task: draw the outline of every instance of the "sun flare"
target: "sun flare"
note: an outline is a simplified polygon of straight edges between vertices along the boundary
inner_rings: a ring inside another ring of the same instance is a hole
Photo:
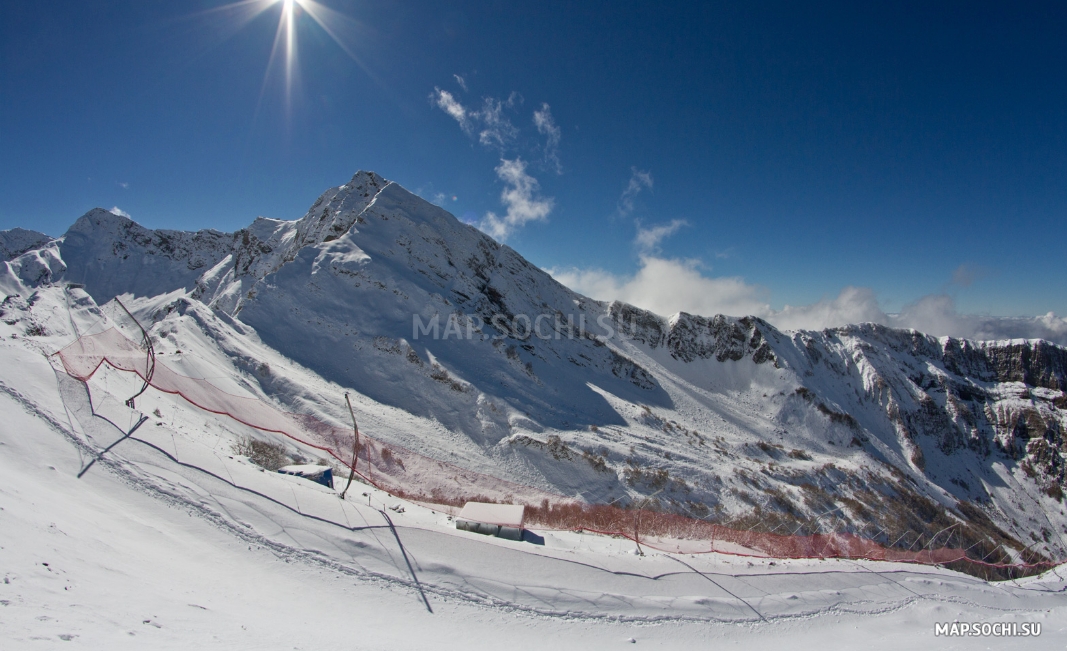
[[[297,28],[306,16],[328,35],[348,56],[365,70],[367,69],[356,55],[351,45],[355,39],[353,35],[359,30],[359,24],[351,18],[315,0],[239,0],[205,12],[227,23],[231,32],[240,30],[267,11],[278,11],[278,19],[273,43],[264,75],[261,100],[272,75],[278,73],[276,66],[281,68],[280,72],[284,85],[284,101],[287,115],[291,113],[291,108],[299,76]]]

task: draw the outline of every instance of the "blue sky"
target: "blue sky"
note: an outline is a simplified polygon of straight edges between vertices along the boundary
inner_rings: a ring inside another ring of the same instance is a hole
[[[597,298],[623,298],[657,310],[750,312],[809,328],[931,309],[950,320],[946,333],[969,315],[1067,315],[1067,46],[1067,6],[1062,3],[624,3],[369,2],[329,0],[294,6],[295,60],[287,83],[284,23],[279,51],[268,66],[286,2],[39,0],[0,5],[0,229],[22,226],[57,235],[92,207],[119,208],[147,227],[236,230],[257,216],[298,219],[325,188],[343,183],[359,168],[377,171],[494,234],[538,265]]]

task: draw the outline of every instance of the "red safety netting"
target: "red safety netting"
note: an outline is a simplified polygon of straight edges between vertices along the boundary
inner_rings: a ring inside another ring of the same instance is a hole
[[[822,533],[810,535],[790,535],[739,529],[670,513],[626,510],[604,505],[543,505],[529,510],[527,520],[551,524],[560,529],[582,530],[603,535],[619,536],[656,550],[686,554],[719,553],[751,557],[776,558],[843,558],[941,565],[969,564],[989,568],[1013,568],[1021,570],[1043,570],[1061,563],[1042,560],[1030,563],[991,562],[968,555],[967,550],[947,547],[927,548],[920,545],[914,550],[887,547],[867,538],[849,533]],[[988,556],[1003,558],[1007,555],[987,553]]]
[[[180,396],[193,405],[208,412],[227,416],[243,424],[262,431],[281,434],[295,441],[322,451],[349,468],[353,465],[354,434],[351,428],[337,427],[311,416],[276,409],[260,399],[233,395],[218,388],[206,380],[181,375],[157,360],[150,378],[146,378],[148,365],[145,351],[113,327],[98,334],[83,336],[56,354],[68,375],[86,382],[105,362],[115,369],[135,373],[159,391]],[[524,486],[427,457],[394,444],[385,444],[360,432],[360,443],[355,462],[357,474],[365,481],[396,496],[453,503],[458,499],[537,502],[544,499],[563,500],[562,496]]]
[[[522,503],[528,505],[527,523],[624,537],[656,550],[681,553],[723,553],[744,556],[779,558],[846,558],[949,565],[975,574],[978,567],[996,571],[1005,568],[1028,573],[1056,566],[1059,562],[999,563],[969,556],[965,550],[949,548],[909,550],[883,546],[871,540],[847,533],[787,535],[736,529],[680,515],[599,505],[582,505],[564,497],[443,462],[393,444],[385,444],[361,433],[359,450],[353,460],[354,435],[350,429],[328,424],[314,417],[279,410],[256,398],[236,396],[221,390],[206,380],[187,377],[156,361],[153,373],[144,350],[113,327],[99,334],[83,336],[56,354],[69,376],[87,382],[104,362],[119,370],[135,373],[158,391],[178,395],[202,410],[229,417],[252,428],[282,435],[326,453],[350,469],[355,460],[358,475],[367,482],[393,495],[433,504],[457,506],[467,501]]]

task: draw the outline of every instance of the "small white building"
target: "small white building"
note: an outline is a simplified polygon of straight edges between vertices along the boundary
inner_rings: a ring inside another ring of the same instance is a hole
[[[467,502],[456,519],[456,528],[462,530],[514,540],[521,541],[524,527],[524,506],[520,505]]]

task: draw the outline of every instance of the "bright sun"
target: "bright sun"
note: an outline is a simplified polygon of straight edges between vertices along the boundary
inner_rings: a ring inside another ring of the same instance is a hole
[[[342,37],[342,33],[350,35],[359,28],[355,20],[314,0],[239,0],[206,12],[217,16],[222,15],[234,21],[234,27],[238,29],[273,7],[280,5],[279,17],[274,40],[264,80],[264,88],[276,64],[282,66],[284,79],[287,111],[291,105],[297,69],[297,22],[305,15],[309,17],[354,61],[366,70],[347,42],[354,39]]]

